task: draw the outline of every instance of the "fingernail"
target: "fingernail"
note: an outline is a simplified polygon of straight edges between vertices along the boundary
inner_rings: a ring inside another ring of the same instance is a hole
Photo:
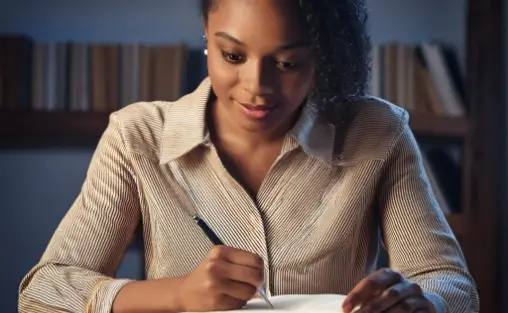
[[[349,300],[345,300],[347,301],[344,301],[343,306],[342,304],[343,310],[345,313],[349,313],[351,310],[352,309],[351,304]]]

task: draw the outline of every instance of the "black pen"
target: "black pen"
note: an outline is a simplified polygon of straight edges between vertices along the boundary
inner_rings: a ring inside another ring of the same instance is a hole
[[[197,216],[193,216],[193,218],[198,225],[203,231],[205,234],[214,245],[224,245],[222,241],[220,239],[208,226],[200,217],[196,215]]]
[[[205,234],[214,245],[224,245],[222,241],[211,229],[199,216],[196,215],[192,217],[197,224],[201,229],[202,229]],[[262,288],[258,290],[258,292],[261,297],[265,302],[268,305],[273,309],[274,307],[272,303],[269,300],[265,292],[264,288]]]

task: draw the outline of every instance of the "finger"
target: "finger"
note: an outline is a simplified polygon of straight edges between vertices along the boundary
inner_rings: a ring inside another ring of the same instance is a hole
[[[235,298],[225,294],[223,294],[218,297],[217,303],[211,305],[216,310],[224,311],[229,310],[239,309],[243,307],[246,303],[246,301]]]
[[[230,280],[222,282],[220,292],[226,295],[235,299],[243,301],[247,301],[251,299],[256,294],[257,288],[249,284],[239,282]]]
[[[228,260],[211,258],[206,261],[203,265],[207,276],[215,283],[230,280],[248,284],[257,289],[263,283],[264,273],[263,269],[256,268],[247,266],[234,264],[227,261]],[[214,289],[214,286],[210,287]]]
[[[203,282],[204,286],[209,292],[210,297],[203,300],[208,302],[208,305],[216,310],[226,310],[238,308],[242,307],[246,302],[246,300],[236,298],[228,295],[230,287],[228,285],[227,280],[222,280],[209,277]]]
[[[428,308],[427,301],[424,297],[409,297],[398,303],[393,306],[385,311],[387,313],[428,313],[430,312]]]
[[[399,283],[392,286],[387,289],[380,295],[374,299],[367,303],[362,305],[362,309],[358,312],[382,312],[396,305],[401,302],[406,303],[403,301],[407,298],[416,297],[422,297],[422,290],[418,285],[408,281],[403,281]]]
[[[263,268],[263,259],[259,256],[253,253],[231,247],[225,246],[215,246],[210,252],[209,257],[217,259],[224,259],[232,263],[257,268]]]
[[[365,278],[356,285],[346,298],[343,305],[343,310],[347,313],[351,312],[352,309],[365,304],[376,295],[380,295],[384,290],[402,280],[402,276],[397,272],[391,269],[387,268],[379,270]]]
[[[255,288],[259,288],[262,284],[264,279],[264,273],[263,269],[257,268],[241,265],[230,263],[225,263],[224,268],[224,277],[230,280],[249,284]]]

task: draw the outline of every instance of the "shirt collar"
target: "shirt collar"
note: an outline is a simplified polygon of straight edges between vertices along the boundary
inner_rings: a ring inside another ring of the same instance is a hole
[[[168,105],[165,111],[165,115],[160,156],[160,164],[165,164],[181,157],[188,153],[198,146],[210,144],[210,141],[206,124],[206,107],[212,91],[210,79],[208,76],[202,82],[193,92]],[[331,124],[311,106],[305,103],[299,118],[289,133],[287,139],[294,141],[296,145],[301,147],[304,152],[329,164],[334,161],[335,127]]]

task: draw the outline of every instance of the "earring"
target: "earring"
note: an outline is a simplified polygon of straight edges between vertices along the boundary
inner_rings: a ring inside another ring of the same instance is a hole
[[[208,55],[207,43],[207,39],[205,35],[203,35],[203,39],[205,43],[204,55]]]

